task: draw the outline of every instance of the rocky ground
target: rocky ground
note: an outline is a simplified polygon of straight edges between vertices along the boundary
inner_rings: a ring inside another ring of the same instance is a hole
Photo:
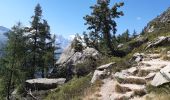
[[[102,100],[122,100],[126,99],[136,100],[140,100],[144,99],[147,93],[146,88],[147,85],[157,86],[161,85],[170,81],[169,78],[169,69],[168,71],[170,65],[170,61],[168,61],[162,60],[161,55],[159,54],[134,54],[136,55],[140,55],[141,59],[141,61],[140,62],[139,57],[136,57],[136,60],[139,61],[136,66],[130,68],[116,73],[111,75],[110,77],[102,79],[103,83],[97,96],[96,93],[92,94],[91,95],[88,99]]]

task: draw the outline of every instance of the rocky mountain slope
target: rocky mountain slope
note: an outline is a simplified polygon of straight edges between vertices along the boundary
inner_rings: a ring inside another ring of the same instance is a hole
[[[144,31],[147,33],[160,32],[160,31],[165,32],[169,32],[170,30],[169,28],[170,24],[170,8],[168,8],[168,9],[154,19],[147,24],[149,25],[146,26]]]
[[[36,99],[43,96],[46,100],[56,100],[56,98],[59,100],[153,100],[151,99],[170,100],[167,93],[170,93],[170,57],[170,28],[169,30],[170,22],[170,8],[159,16],[153,20],[147,25],[145,29],[145,33],[135,38],[126,44],[122,44],[124,45],[118,50],[122,50],[126,51],[126,56],[121,58],[119,57],[106,57],[99,53],[96,49],[87,47],[83,47],[83,50],[79,52],[75,52],[75,51],[71,44],[65,49],[59,59],[56,63],[56,67],[51,72],[48,78],[53,78],[51,79],[45,79],[29,80],[25,81],[29,84],[28,90],[35,85],[40,84],[47,87],[46,93],[39,90],[33,91],[33,95]],[[165,89],[162,91],[165,91],[164,96],[165,99],[160,99],[158,95],[161,95],[160,90],[158,90],[165,86]],[[58,83],[57,78],[62,79],[62,87]],[[48,80],[56,80],[51,82],[50,84]],[[44,95],[49,95],[45,98]],[[47,88],[51,86],[53,88]]]

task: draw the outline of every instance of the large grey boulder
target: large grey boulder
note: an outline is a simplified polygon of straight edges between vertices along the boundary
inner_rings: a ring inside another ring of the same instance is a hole
[[[57,64],[62,64],[67,62],[67,60],[69,60],[74,54],[74,49],[72,49],[71,45],[70,45],[66,47],[60,57],[58,61],[57,60]]]
[[[84,61],[89,59],[90,58],[97,59],[95,60],[100,59],[101,55],[96,49],[87,47],[86,49],[85,49],[81,52],[74,52],[74,50],[71,46],[71,45],[67,47],[62,54],[57,62],[57,64],[61,65],[63,64],[67,64],[65,65],[70,64],[70,62],[74,65],[78,64],[79,63],[83,63]]]
[[[169,65],[165,67],[160,70],[161,71],[157,73],[151,83],[151,85],[155,86],[159,86],[166,83],[170,82],[170,65]]]
[[[59,85],[61,85],[65,83],[66,79],[64,78],[53,79],[43,78],[39,78],[35,79],[30,79],[25,81],[25,84],[27,89],[38,90],[46,90],[50,89],[55,88]]]
[[[155,76],[153,80],[151,81],[151,85],[153,86],[157,86],[156,87],[168,82],[168,80],[164,77],[163,76],[159,71]]]
[[[146,48],[146,49],[159,46],[168,45],[169,45],[170,41],[170,37],[162,36],[159,37],[154,40],[154,41],[146,43],[148,44]]]

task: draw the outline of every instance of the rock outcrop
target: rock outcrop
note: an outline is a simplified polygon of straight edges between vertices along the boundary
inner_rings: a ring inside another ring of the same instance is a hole
[[[162,46],[166,45],[170,45],[169,42],[170,44],[170,37],[162,36],[161,36],[157,38],[153,41],[146,44],[148,44],[146,48],[146,49],[154,47]]]
[[[61,85],[65,83],[66,79],[64,78],[53,79],[43,78],[39,78],[35,79],[31,79],[27,80],[26,79],[25,86],[27,89],[36,90],[47,90],[55,88],[59,85]]]
[[[106,77],[111,74],[111,72],[112,68],[115,63],[116,62],[114,62],[104,65],[101,66],[96,69],[91,80],[91,83],[94,83],[96,80],[105,78]]]
[[[90,71],[94,70],[93,66],[94,67],[96,68],[97,67],[92,65],[93,63],[91,62],[94,62],[100,59],[102,56],[96,49],[87,47],[85,48],[84,46],[84,50],[83,50],[80,52],[75,52],[74,48],[70,45],[64,50],[64,51],[61,55],[59,59],[56,63],[57,67],[53,68],[52,70],[48,76],[50,78],[56,78],[63,77],[67,77],[68,81],[72,76],[73,75],[77,75],[79,76],[90,73]],[[82,67],[83,65],[81,64],[86,63],[87,63],[87,66]]]
[[[97,59],[95,60],[100,59],[101,55],[98,51],[93,48],[90,48],[88,47],[81,52],[74,52],[74,50],[71,46],[71,45],[67,47],[62,54],[57,62],[57,64],[61,65],[64,64],[65,64],[65,65],[70,63],[70,62],[74,65],[79,64],[77,63],[82,63],[86,60],[90,58]]]
[[[139,47],[143,44],[148,42],[148,38],[146,37],[144,37],[140,35],[139,36],[135,38],[135,39],[131,41],[126,44],[122,44],[118,45],[119,48],[117,49],[122,50],[127,54],[133,50],[134,48],[138,48]]]
[[[155,32],[159,32],[163,30],[164,32],[168,31],[167,32],[169,31],[168,27],[169,28],[168,26],[170,22],[170,9],[169,7],[166,11],[161,14],[151,21],[149,22],[147,26],[146,26],[144,31],[147,33]]]

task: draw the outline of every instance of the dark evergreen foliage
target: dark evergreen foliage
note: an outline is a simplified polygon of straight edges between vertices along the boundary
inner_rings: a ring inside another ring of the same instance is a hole
[[[115,37],[116,31],[117,30],[116,27],[117,25],[115,21],[115,18],[120,18],[118,17],[123,16],[123,12],[122,11],[118,11],[118,7],[119,8],[125,4],[123,3],[117,3],[113,6],[110,9],[110,0],[98,0],[97,4],[96,5],[89,7],[93,10],[92,11],[91,15],[86,15],[84,18],[86,21],[85,25],[88,25],[88,28],[86,29],[90,30],[89,34],[88,35],[93,47],[99,50],[101,46],[102,47],[107,48],[107,53],[111,54],[115,54],[113,46],[113,37]]]

